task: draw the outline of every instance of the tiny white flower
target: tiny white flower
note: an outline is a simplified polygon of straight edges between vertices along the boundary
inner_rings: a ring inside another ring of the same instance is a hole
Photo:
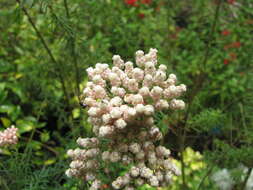
[[[115,124],[115,126],[119,129],[124,129],[126,127],[127,123],[125,121],[125,119],[124,121],[121,117],[121,119],[116,120],[114,124]]]

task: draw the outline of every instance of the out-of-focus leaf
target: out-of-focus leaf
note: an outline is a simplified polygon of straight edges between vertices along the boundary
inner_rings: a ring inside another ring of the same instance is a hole
[[[11,105],[0,105],[0,112],[3,113],[11,114],[15,109],[15,106]]]
[[[52,159],[49,159],[45,161],[44,160],[44,165],[50,165],[55,163],[56,161],[56,159],[54,158],[50,158]]]
[[[74,120],[75,119],[79,117],[80,117],[80,109],[76,108],[77,109],[73,109],[72,113],[73,115]]]
[[[1,120],[3,124],[5,127],[9,127],[11,124],[11,122],[8,118],[2,117],[1,116]]]
[[[3,91],[5,89],[6,83],[2,82],[0,84],[0,91]]]
[[[10,115],[12,121],[18,120],[17,119],[21,114],[21,110],[20,106],[15,106],[14,110],[13,111]]]
[[[9,89],[10,88],[17,96],[18,94],[18,97],[22,100],[20,101],[25,101],[26,98],[25,95],[22,90],[21,86],[17,85],[17,84],[10,83],[7,85]]]
[[[10,63],[0,59],[0,66],[1,70],[0,68],[0,73],[6,73],[10,72],[14,69],[14,65],[10,64]]]
[[[34,3],[34,0],[24,0],[23,3],[29,7],[32,7]]]
[[[44,132],[40,134],[40,138],[42,142],[46,142],[50,139],[50,135],[49,132]]]
[[[8,93],[8,92],[0,89],[0,104],[1,104],[6,100]]]
[[[37,150],[41,149],[41,143],[37,141],[31,141],[28,146],[33,149]]]
[[[20,134],[31,131],[34,127],[35,129],[35,125],[34,122],[27,120],[19,120],[16,122],[16,126],[19,130]]]

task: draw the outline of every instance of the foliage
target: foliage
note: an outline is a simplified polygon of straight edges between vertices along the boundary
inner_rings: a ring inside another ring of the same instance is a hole
[[[183,153],[184,155],[184,161],[186,169],[185,171],[187,187],[191,189],[198,189],[200,182],[206,174],[208,167],[207,163],[205,163],[202,155],[198,152],[193,151],[191,148],[187,147]],[[209,179],[210,180],[206,180],[202,186],[202,189],[215,189],[215,187],[211,180]],[[182,188],[180,184],[182,184],[182,178],[178,177],[176,177],[175,182],[175,184],[178,184],[172,187],[173,190],[181,189]],[[178,166],[182,167],[182,165],[179,161],[175,160]]]
[[[159,50],[159,63],[167,65],[171,72],[175,73],[181,82],[187,85],[188,93],[185,98],[188,109],[174,113],[157,113],[157,123],[166,135],[163,143],[172,150],[172,155],[186,165],[181,169],[187,178],[177,179],[173,189],[185,188],[196,189],[208,167],[202,167],[195,170],[195,166],[203,162],[209,166],[224,168],[236,168],[240,163],[252,169],[253,118],[251,113],[253,107],[252,84],[253,46],[252,42],[253,4],[251,0],[219,0],[205,1],[199,0],[193,1],[181,0],[176,3],[168,0],[158,0],[133,6],[122,0],[77,0],[73,1],[31,0],[14,1],[2,0],[0,4],[0,126],[1,130],[14,124],[19,130],[20,141],[15,150],[3,148],[1,157],[0,189],[84,189],[88,185],[65,178],[64,171],[68,164],[65,153],[66,149],[72,147],[77,136],[91,136],[91,126],[87,121],[86,110],[79,106],[79,95],[87,80],[85,69],[99,61],[110,62],[113,54],[123,55],[125,59],[132,57],[134,52],[139,49],[148,50],[151,46]],[[189,147],[200,152],[204,155],[200,160],[198,154],[187,148],[185,157],[183,154],[185,147]],[[208,180],[204,179],[202,189],[213,189]],[[188,163],[188,156],[193,157],[194,163]]]

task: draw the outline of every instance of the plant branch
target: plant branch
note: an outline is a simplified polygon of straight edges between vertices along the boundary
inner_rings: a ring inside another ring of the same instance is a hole
[[[29,146],[33,138],[36,131],[36,127],[34,125],[34,128],[33,128],[31,133],[27,141],[26,146],[24,150],[23,158],[24,160],[26,155],[27,157],[27,161],[29,161],[30,157],[30,156],[29,151],[30,153]],[[41,116],[43,107],[44,106],[44,102],[48,101],[46,99],[42,102],[36,117],[36,122],[38,122]],[[27,156],[28,154],[29,156]]]
[[[46,42],[44,38],[36,26],[31,17],[29,13],[25,7],[21,4],[20,0],[16,0],[20,6],[22,10],[27,17],[29,22],[32,26],[35,32],[42,44],[49,56],[52,61],[56,66],[55,68],[57,75],[58,76],[60,80],[62,85],[62,89],[65,97],[66,98],[68,107],[70,107],[69,96],[67,91],[66,88],[64,79],[62,75],[61,66],[56,60],[52,53],[52,52]]]
[[[2,186],[3,188],[4,186],[5,190],[10,190],[5,180],[3,180],[5,179],[0,176],[0,188]],[[2,184],[3,185],[1,185],[1,184]]]
[[[217,24],[220,10],[221,9],[222,1],[223,0],[219,0],[217,5],[216,7],[213,24],[212,24],[208,39],[205,49],[205,51],[203,61],[201,65],[200,64],[201,74],[197,76],[195,81],[194,84],[196,84],[195,87],[190,95],[190,100],[185,119],[185,122],[187,122],[190,111],[194,100],[199,91],[201,90],[204,83],[208,77],[205,71],[206,67],[206,66],[210,52],[210,45],[214,38],[214,34],[216,29]]]
[[[48,150],[54,154],[56,155],[54,156],[58,156],[60,154],[52,147],[47,145],[47,144],[37,141],[36,142],[38,143],[43,147]],[[28,141],[26,142],[29,143],[30,142],[30,138],[25,137],[21,137],[21,139]],[[27,153],[23,153],[27,156],[29,154]]]
[[[217,25],[219,14],[222,2],[222,0],[219,0],[215,11],[214,20],[212,24],[211,30],[209,34],[208,41],[206,45],[206,49],[204,54],[204,58],[200,68],[201,70],[201,74],[196,78],[195,89],[194,87],[193,92],[190,96],[189,100],[189,104],[188,108],[186,112],[185,119],[182,127],[183,133],[184,134],[180,135],[180,147],[182,168],[182,174],[183,186],[186,187],[185,178],[184,161],[182,155],[183,152],[185,147],[185,143],[187,131],[186,129],[188,122],[189,114],[190,114],[194,99],[200,90],[201,90],[204,83],[207,78],[206,74],[205,73],[206,65],[210,51],[210,45],[214,37],[214,33]]]
[[[64,0],[64,5],[66,12],[67,19],[68,18],[70,18],[70,15],[68,5],[67,0]]]
[[[242,185],[242,190],[246,189],[246,186],[249,178],[252,172],[252,170],[253,168],[249,168],[248,170],[245,178]]]
[[[75,41],[76,41],[75,39],[75,35],[73,34],[74,35],[70,35],[70,40],[69,38],[71,45],[71,51],[73,58],[74,65],[75,71],[76,88],[78,99],[80,103],[80,89],[79,85],[80,83],[79,78],[80,80],[80,75],[78,67],[77,55],[75,49],[76,48]],[[69,21],[70,21],[70,15],[69,11],[68,4],[67,0],[64,0],[64,4],[66,15]]]
[[[200,182],[198,186],[197,190],[200,190],[202,185],[203,185],[204,182],[206,178],[210,175],[212,171],[215,166],[213,163],[212,167],[209,168],[209,169],[203,177]]]
[[[222,0],[218,0],[215,12],[214,19],[211,29],[208,40],[206,47],[206,49],[202,65],[203,67],[202,73],[203,72],[204,72],[208,59],[208,57],[210,53],[210,45],[214,38],[214,35],[218,21],[218,19],[222,3]]]
[[[184,147],[185,149],[184,144],[186,143],[182,142],[185,140],[182,138],[184,136],[180,135],[180,158],[181,166],[182,180],[182,184],[184,189],[188,188],[187,187],[186,183],[185,170],[184,154]]]

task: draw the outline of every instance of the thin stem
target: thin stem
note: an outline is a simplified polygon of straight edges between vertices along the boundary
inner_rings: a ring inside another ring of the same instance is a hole
[[[2,184],[3,186],[2,187],[6,188],[3,190],[10,190],[5,180],[3,180],[5,179],[0,176],[0,185]],[[2,186],[0,186],[0,187],[1,187]]]
[[[80,73],[79,73],[77,57],[75,49],[76,45],[75,44],[75,40],[76,42],[75,38],[74,33],[72,36],[71,34],[69,41],[70,39],[71,45],[71,51],[73,58],[74,65],[75,71],[76,88],[78,99],[80,103],[80,86],[79,88],[80,80],[79,82],[80,77]],[[68,4],[67,0],[64,0],[64,5],[66,13],[66,15],[69,21],[70,21],[70,15],[69,11]]]
[[[54,154],[56,155],[54,156],[58,156],[60,154],[52,147],[47,145],[47,144],[37,141],[40,145]],[[30,139],[31,138],[21,137],[21,139],[28,141],[25,143],[29,143]],[[29,155],[28,153],[24,153],[26,156]]]
[[[67,18],[70,18],[69,10],[67,0],[64,0],[64,5],[66,12],[66,14]]]
[[[215,11],[214,20],[211,29],[206,47],[206,48],[203,61],[201,65],[202,72],[201,73],[197,78],[196,82],[197,84],[195,88],[194,87],[193,92],[190,96],[190,99],[188,108],[186,112],[185,118],[183,126],[183,132],[182,137],[180,134],[180,143],[181,141],[180,147],[181,155],[185,147],[185,143],[187,132],[186,127],[187,129],[188,120],[189,116],[193,103],[194,99],[198,93],[202,88],[204,82],[207,78],[207,76],[205,76],[205,71],[206,65],[210,51],[210,43],[212,42],[218,19],[221,6],[221,1],[223,0],[219,0]],[[186,187],[185,180],[185,173],[184,166],[185,168],[183,157],[181,158],[182,166],[182,174],[183,186]]]
[[[205,76],[205,71],[202,69],[205,69],[208,58],[210,51],[210,44],[213,39],[218,19],[221,6],[222,2],[222,0],[219,0],[215,11],[214,20],[211,29],[206,47],[206,48],[203,61],[201,65],[202,71],[198,78],[197,76],[196,83],[199,84],[195,86],[197,87],[191,92],[193,92],[190,96],[190,100],[188,108],[186,113],[185,122],[185,126],[188,119],[188,118],[192,105],[194,99],[198,93],[202,88],[203,84],[207,78],[206,74]]]
[[[253,168],[249,168],[248,170],[245,178],[242,185],[242,190],[246,189],[246,186],[249,178],[251,174]]]
[[[212,171],[217,164],[222,160],[223,160],[223,157],[222,156],[220,157],[216,160],[215,160],[213,165],[208,169],[206,173],[201,180],[198,186],[197,190],[200,190],[202,185],[203,185],[203,184],[205,180],[212,172]]]
[[[71,47],[71,50],[73,58],[74,65],[75,71],[76,88],[78,99],[80,103],[80,85],[79,87],[80,81],[79,82],[80,77],[80,73],[78,67],[77,55],[76,56],[75,45],[76,47],[75,42],[75,37],[70,37],[72,49]]]
[[[20,0],[16,0],[20,6],[22,10],[27,17],[29,22],[32,26],[37,35],[46,51],[54,64],[56,65],[55,69],[58,76],[60,80],[62,85],[62,89],[65,97],[66,98],[68,107],[70,107],[69,96],[67,91],[66,88],[64,79],[62,75],[61,66],[56,60],[52,53],[52,52],[46,42],[44,38],[36,26],[31,17],[29,13],[25,7],[21,4]]]
[[[201,74],[196,78],[195,87],[193,90],[191,95],[190,96],[190,103],[187,112],[186,117],[186,121],[187,121],[191,106],[192,103],[198,93],[202,88],[203,84],[206,80],[208,78],[205,72],[206,66],[210,52],[210,45],[214,38],[214,35],[218,21],[220,11],[222,3],[222,0],[219,0],[216,7],[214,18],[209,35],[207,43],[205,49],[203,61],[200,66],[201,72]]]
[[[205,54],[202,65],[203,67],[203,69],[205,69],[207,61],[209,56],[210,50],[211,49],[210,46],[211,42],[213,41],[214,35],[218,21],[218,19],[219,15],[222,2],[222,0],[218,0],[215,12],[214,19],[211,30],[209,36],[206,48]]]
[[[206,178],[210,175],[212,171],[215,166],[213,163],[212,167],[209,168],[209,169],[203,177],[200,182],[198,186],[197,190],[200,190],[202,185],[203,185]]]
[[[187,187],[186,183],[185,170],[184,154],[184,143],[182,138],[181,137],[181,141],[180,145],[181,143],[180,150],[180,156],[181,168],[182,178],[182,182],[183,188],[186,188]]]
[[[27,156],[27,159],[28,161],[30,158],[30,156],[28,156],[27,155],[30,155],[29,146],[31,142],[36,131],[36,127],[35,126],[32,130],[31,134],[30,135],[26,144],[25,151],[24,149],[23,159],[25,159],[25,155],[26,157]],[[42,109],[44,104],[44,102],[48,101],[46,99],[42,102],[36,117],[36,122],[38,122],[40,118],[42,113]]]

